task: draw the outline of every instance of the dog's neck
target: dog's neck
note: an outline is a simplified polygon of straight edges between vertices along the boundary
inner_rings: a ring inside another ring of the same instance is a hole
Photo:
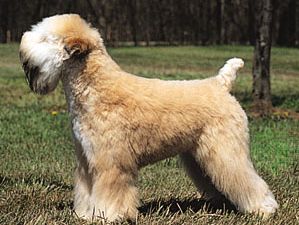
[[[62,81],[67,102],[69,111],[72,117],[85,112],[84,107],[86,104],[90,104],[92,95],[90,95],[92,91],[100,92],[102,88],[107,86],[107,82],[110,83],[112,77],[110,77],[111,71],[121,71],[120,67],[113,61],[106,51],[107,50],[97,50],[90,53],[85,57],[78,59],[71,59],[67,62],[67,66],[63,70]]]

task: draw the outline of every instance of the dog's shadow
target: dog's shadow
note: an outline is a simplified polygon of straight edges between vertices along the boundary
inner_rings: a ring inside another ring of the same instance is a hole
[[[139,210],[140,214],[144,215],[155,214],[182,214],[188,211],[195,213],[202,210],[208,213],[213,213],[217,212],[224,213],[228,213],[232,212],[236,213],[238,212],[234,206],[227,200],[224,197],[213,201],[208,201],[203,199],[199,199],[194,197],[182,199],[176,198],[164,199],[162,198],[143,203]],[[34,181],[44,185],[51,186],[60,187],[66,191],[72,191],[73,187],[57,181],[53,181],[49,182],[43,179],[32,179],[30,176],[25,179],[23,177],[22,182],[32,185]],[[18,179],[4,176],[0,176],[0,185],[15,185],[15,183],[20,182]],[[58,210],[63,210],[67,208],[72,209],[73,207],[73,203],[70,199],[70,201],[63,201],[55,203],[55,208]]]
[[[189,198],[183,200],[175,198],[171,198],[167,200],[162,199],[150,201],[145,203],[139,208],[139,212],[143,215],[154,214],[152,213],[163,214],[165,213],[170,214],[182,214],[188,211],[195,213],[202,210],[208,213],[214,213],[218,212],[223,213],[238,213],[237,209],[228,200],[224,199],[219,200],[209,201],[203,199],[199,199]]]

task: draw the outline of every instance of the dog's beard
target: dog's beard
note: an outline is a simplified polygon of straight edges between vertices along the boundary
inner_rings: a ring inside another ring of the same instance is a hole
[[[69,55],[64,49],[64,47],[60,40],[50,35],[47,36],[43,35],[36,31],[26,32],[23,37],[22,42],[20,49],[20,57],[26,76],[28,84],[31,90],[39,94],[47,94],[55,89],[61,76],[62,67],[64,60],[68,59]]]

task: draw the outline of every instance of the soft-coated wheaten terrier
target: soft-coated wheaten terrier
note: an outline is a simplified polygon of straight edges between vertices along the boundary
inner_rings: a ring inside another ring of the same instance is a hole
[[[228,60],[217,76],[202,80],[180,81],[164,81],[157,79],[147,79],[124,72],[108,55],[98,32],[76,14],[54,16],[45,19],[23,35],[20,47],[20,56],[30,88],[36,93],[46,94],[54,90],[59,80],[62,80],[70,114],[77,158],[77,167],[75,179],[74,202],[75,211],[80,217],[91,219],[103,215],[111,221],[124,218],[135,218],[139,202],[136,181],[139,168],[166,158],[179,154],[188,174],[200,192],[205,194],[208,198],[213,198],[221,193],[228,199],[242,212],[252,212],[267,215],[273,213],[278,206],[266,183],[256,172],[250,159],[247,117],[237,101],[229,92],[237,72],[243,65],[243,60],[235,58]]]

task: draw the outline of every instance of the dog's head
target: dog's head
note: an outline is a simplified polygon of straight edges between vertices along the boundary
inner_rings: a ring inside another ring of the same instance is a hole
[[[32,27],[31,31],[25,32],[22,38],[20,46],[20,59],[27,78],[28,84],[33,91],[40,94],[46,94],[54,90],[58,83],[58,82],[62,75],[63,64],[70,58],[77,58],[84,57],[93,50],[103,48],[102,40],[97,30],[90,27],[80,16],[73,14],[68,14],[66,15],[58,15],[43,19],[43,21]]]

